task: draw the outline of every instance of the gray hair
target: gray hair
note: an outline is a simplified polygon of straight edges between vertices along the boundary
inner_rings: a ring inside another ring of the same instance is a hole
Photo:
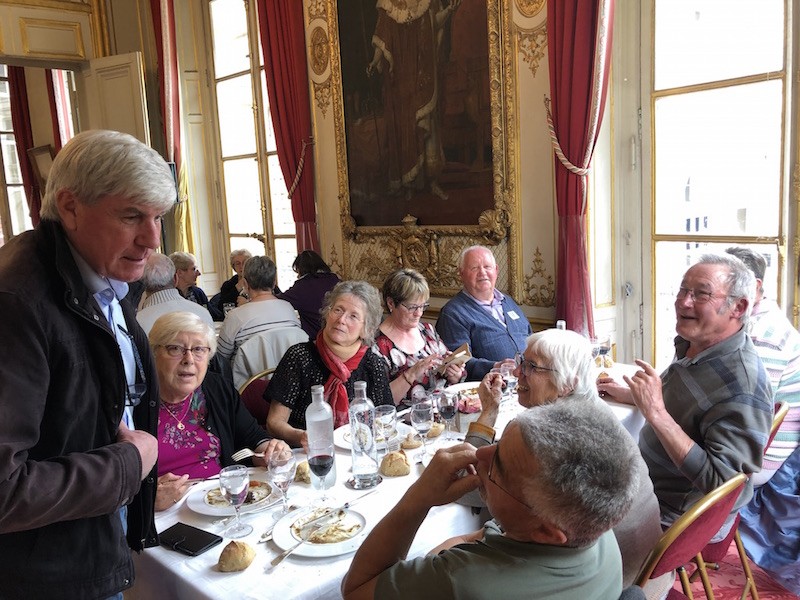
[[[733,255],[742,260],[747,267],[751,270],[756,278],[763,281],[766,273],[767,262],[763,254],[758,253],[748,248],[742,247],[730,247],[726,249],[726,253]]]
[[[151,348],[172,344],[182,332],[203,336],[204,342],[210,349],[209,360],[217,350],[217,340],[214,328],[194,313],[179,311],[164,314],[155,321],[148,336]]]
[[[175,287],[175,266],[172,260],[166,255],[159,253],[153,253],[148,259],[145,265],[141,279],[144,289],[149,293],[151,293]]]
[[[463,270],[465,261],[468,254],[473,251],[479,250],[483,250],[487,252],[494,258],[494,254],[492,252],[488,247],[481,245],[473,245],[464,249],[461,253],[458,260],[458,268],[459,272]]]
[[[326,295],[321,312],[321,329],[325,328],[328,314],[331,308],[342,295],[349,294],[355,296],[364,304],[365,314],[363,328],[362,343],[367,346],[372,345],[375,335],[383,316],[380,295],[377,289],[366,281],[350,280],[340,282]]]
[[[245,249],[235,249],[230,254],[230,264],[233,269],[233,264],[235,259],[240,256],[244,256],[245,260],[251,258],[253,254],[249,250]]]
[[[192,254],[187,252],[177,251],[170,254],[169,257],[175,265],[176,270],[185,270],[197,265],[196,257]]]
[[[533,334],[526,339],[527,346],[530,351],[548,362],[543,365],[556,370],[547,372],[561,395],[570,391],[577,396],[585,396],[594,394],[596,390],[595,376],[594,371],[595,363],[592,357],[592,349],[591,344],[587,338],[571,330],[547,329]]]
[[[725,306],[731,306],[736,300],[747,299],[747,306],[745,311],[739,319],[744,326],[748,323],[755,300],[756,288],[756,279],[754,274],[743,261],[731,254],[717,254],[709,253],[702,255],[696,264],[702,264],[721,265],[727,267],[729,272],[726,278],[728,285],[727,297]]]
[[[173,206],[177,199],[174,177],[168,165],[158,153],[131,135],[110,130],[88,130],[75,135],[56,155],[50,170],[40,213],[42,219],[60,221],[56,198],[61,190],[69,190],[83,205],[93,205],[108,196],[119,196],[133,200],[137,204],[165,212]]]
[[[269,257],[263,256],[254,256],[246,260],[243,268],[242,275],[249,287],[255,290],[271,290],[275,287],[277,270],[275,263]]]
[[[525,498],[540,518],[556,526],[565,534],[570,545],[587,546],[621,521],[628,511],[639,486],[637,463],[639,451],[632,438],[599,399],[592,401],[568,399],[531,408],[520,414],[514,421],[518,426],[525,446],[538,465],[537,475],[524,477],[523,487]]]

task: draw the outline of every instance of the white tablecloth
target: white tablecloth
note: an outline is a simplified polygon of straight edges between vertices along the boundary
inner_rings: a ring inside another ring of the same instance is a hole
[[[130,599],[174,599],[179,600],[273,598],[286,600],[303,598],[314,599],[341,598],[340,589],[341,581],[350,565],[353,554],[324,558],[313,558],[291,555],[275,568],[269,567],[269,561],[281,552],[274,542],[258,543],[259,537],[273,523],[272,514],[275,508],[243,517],[244,522],[254,525],[254,533],[243,539],[256,549],[256,558],[249,568],[240,573],[219,573],[215,566],[228,539],[198,557],[188,557],[163,547],[151,548],[134,557],[136,568],[136,584],[125,596]],[[482,526],[482,520],[468,507],[453,504],[433,508],[419,530],[410,550],[409,558],[423,555],[450,536],[474,531]],[[417,478],[422,467],[413,464],[411,475],[397,478],[384,477],[378,491],[353,508],[365,517],[369,532]],[[189,508],[184,500],[172,508],[157,515],[157,530],[162,531],[178,521],[220,534],[224,527],[212,524],[216,517],[197,514]],[[327,494],[335,500],[331,505],[337,506],[364,493],[347,488],[343,482],[349,478],[350,452],[336,451],[337,483]],[[303,504],[313,500],[317,492],[308,484],[293,483],[289,491],[289,503]]]

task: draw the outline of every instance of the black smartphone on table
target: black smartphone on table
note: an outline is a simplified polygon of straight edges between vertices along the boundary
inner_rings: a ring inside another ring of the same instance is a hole
[[[184,523],[179,522],[159,534],[160,544],[189,556],[196,556],[202,553],[223,541],[223,537]]]

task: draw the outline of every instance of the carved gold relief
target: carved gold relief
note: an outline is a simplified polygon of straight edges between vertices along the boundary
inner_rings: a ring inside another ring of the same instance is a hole
[[[524,292],[522,300],[522,304],[539,307],[551,307],[555,306],[555,288],[553,275],[547,273],[544,261],[541,252],[537,246],[532,263],[533,267],[529,275],[524,275]]]
[[[524,62],[527,63],[534,77],[535,77],[541,60],[544,56],[544,51],[547,44],[547,31],[545,22],[540,26],[530,30],[518,28],[517,33],[517,40]]]
[[[313,72],[319,76],[323,76],[329,65],[330,48],[327,34],[323,28],[318,26],[311,31],[310,42],[310,64]]]
[[[516,0],[517,10],[526,17],[532,17],[539,13],[544,8],[546,1],[544,0]]]
[[[417,225],[417,217],[408,214],[398,225],[382,226],[358,226],[351,215],[344,110],[342,92],[342,72],[337,0],[326,0],[324,12],[320,4],[322,0],[311,0],[308,14],[317,16],[326,13],[331,73],[331,88],[325,91],[314,89],[315,96],[329,94],[333,108],[338,187],[343,243],[342,252],[345,276],[380,283],[390,271],[404,265],[415,268],[426,276],[432,293],[438,295],[453,295],[462,287],[457,272],[457,258],[464,247],[473,244],[496,246],[494,251],[502,272],[497,286],[513,295],[519,292],[520,275],[518,266],[519,204],[516,169],[518,146],[513,38],[503,32],[511,32],[511,0],[487,0],[487,28],[489,47],[489,80],[491,123],[490,129],[493,166],[493,185],[494,207],[481,213],[477,223],[461,225]]]
[[[310,0],[308,4],[308,14],[311,19],[318,18],[326,18],[327,14],[328,2],[325,0]]]
[[[335,245],[331,243],[330,257],[328,261],[328,264],[332,272],[342,274],[342,266],[339,261],[338,256]]]
[[[330,105],[331,95],[331,88],[330,81],[327,81],[321,84],[313,82],[314,98],[316,104],[323,116],[325,116]]]

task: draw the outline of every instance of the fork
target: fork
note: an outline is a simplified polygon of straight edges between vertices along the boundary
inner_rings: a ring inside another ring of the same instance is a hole
[[[264,458],[265,454],[263,453],[258,453],[248,448],[244,448],[236,452],[232,456],[232,460],[236,462],[249,458],[253,457]]]
[[[317,523],[310,528],[306,533],[302,535],[302,539],[295,544],[284,551],[273,559],[270,564],[274,567],[281,563],[286,558],[304,544],[316,533],[320,530],[330,527],[333,523]]]

